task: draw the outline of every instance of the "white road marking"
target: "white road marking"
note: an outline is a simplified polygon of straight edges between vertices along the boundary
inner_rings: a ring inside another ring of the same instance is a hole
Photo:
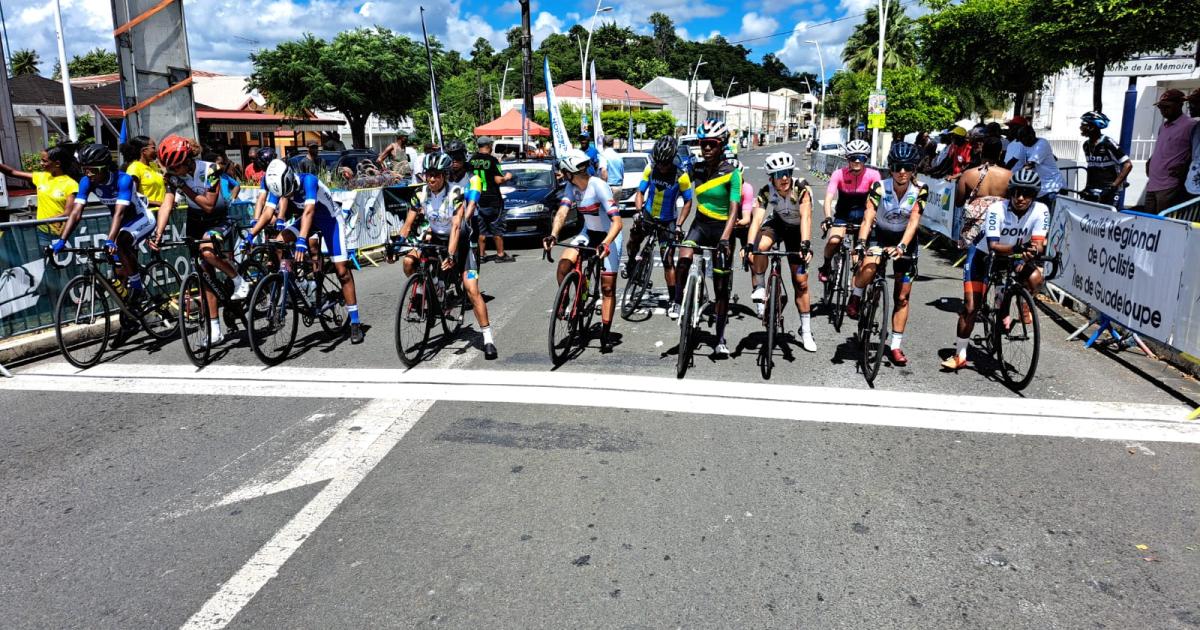
[[[63,363],[34,367],[0,383],[0,390],[80,391],[191,395],[203,390],[207,395],[464,401],[632,409],[747,417],[992,433],[1134,441],[1200,443],[1200,423],[1187,421],[1187,406],[987,397],[696,380],[585,373],[433,369],[425,370],[321,368],[261,368],[217,365],[198,373],[189,366],[133,365],[101,366],[82,373]]]
[[[427,400],[410,401],[393,399],[372,400],[352,416],[359,425],[381,427],[366,450],[349,462],[346,467],[281,529],[182,626],[186,630],[213,630],[225,627],[279,571],[286,562],[308,538],[390,451],[434,402]]]

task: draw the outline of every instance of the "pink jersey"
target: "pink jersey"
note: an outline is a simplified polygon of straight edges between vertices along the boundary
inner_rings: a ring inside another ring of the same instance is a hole
[[[744,218],[751,218],[753,215],[756,193],[752,184],[743,179],[741,202],[741,216]]]
[[[879,171],[866,166],[861,172],[857,173],[850,172],[849,167],[842,167],[833,173],[829,181],[829,187],[836,188],[839,194],[844,193],[865,195],[869,193],[873,185],[881,180]]]

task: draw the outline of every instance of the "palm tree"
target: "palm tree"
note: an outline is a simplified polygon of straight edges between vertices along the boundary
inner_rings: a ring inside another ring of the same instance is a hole
[[[887,23],[883,64],[884,68],[895,68],[913,65],[916,60],[916,42],[913,30],[913,21],[905,13],[899,0],[887,0]],[[878,53],[879,10],[876,6],[867,10],[863,22],[858,25],[847,41],[842,53],[842,59],[851,72],[875,72]]]
[[[36,51],[29,49],[20,49],[12,52],[10,61],[11,65],[10,69],[12,76],[35,75],[39,73],[39,69],[40,59]]]

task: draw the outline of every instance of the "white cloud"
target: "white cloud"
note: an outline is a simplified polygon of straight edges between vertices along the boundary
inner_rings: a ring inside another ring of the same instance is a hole
[[[531,33],[532,39],[531,46],[535,51],[545,38],[552,34],[563,32],[564,21],[548,12],[542,11],[537,16],[531,26]]]
[[[785,63],[793,72],[810,72],[820,75],[820,65],[816,47],[806,42],[810,39],[819,43],[827,74],[831,74],[842,66],[841,56],[846,40],[856,27],[856,21],[847,20],[843,21],[811,27],[808,22],[800,22],[795,25],[795,32],[788,37],[784,44],[776,53],[777,57]]]
[[[750,12],[743,15],[741,29],[736,35],[731,38],[732,41],[739,41],[755,39],[763,37],[779,31],[779,23],[771,17],[753,12]]]

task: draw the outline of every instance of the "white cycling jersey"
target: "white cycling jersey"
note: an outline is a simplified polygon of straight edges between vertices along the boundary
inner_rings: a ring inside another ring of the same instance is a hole
[[[985,238],[976,245],[978,250],[986,253],[990,251],[990,243],[997,243],[1008,246],[1014,246],[1020,243],[1044,242],[1047,238],[1050,212],[1045,204],[1034,201],[1024,215],[1019,216],[1012,212],[1010,199],[1003,199],[992,204],[987,210],[984,227]]]
[[[868,198],[874,202],[876,208],[875,225],[877,229],[889,232],[905,232],[911,215],[915,211],[920,212],[918,205],[923,205],[928,199],[929,193],[928,186],[912,179],[902,198],[897,196],[894,181],[889,178],[873,185]]]

